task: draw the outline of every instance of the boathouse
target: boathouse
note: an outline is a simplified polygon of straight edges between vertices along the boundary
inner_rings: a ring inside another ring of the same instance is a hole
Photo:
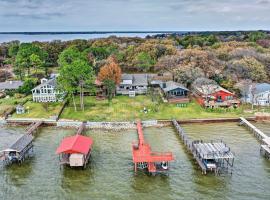
[[[83,167],[85,168],[90,156],[93,143],[93,140],[89,137],[83,136],[81,135],[77,134],[74,136],[67,137],[63,139],[60,145],[57,149],[56,154],[60,154],[60,164],[63,165],[68,165],[71,167]]]
[[[6,164],[18,162],[20,163],[23,162],[25,158],[28,154],[31,149],[33,149],[33,136],[30,134],[26,134],[22,136],[17,140],[17,141],[8,148],[2,151],[2,156],[1,156],[4,162],[8,163]]]
[[[162,152],[152,152],[151,147],[148,143],[145,142],[143,133],[142,129],[142,125],[141,122],[138,122],[137,125],[138,138],[138,142],[133,142],[132,147],[132,151],[134,167],[135,172],[137,172],[137,169],[147,170],[150,174],[154,174],[162,172],[165,172],[169,170],[169,162],[174,160],[172,153],[173,152],[160,153]]]
[[[223,141],[217,142],[204,142],[200,140],[194,141],[190,140],[184,130],[176,120],[174,119],[172,122],[181,140],[182,140],[186,147],[193,156],[200,167],[202,171],[203,174],[205,174],[210,171],[210,172],[214,172],[218,175],[224,172],[228,173],[229,172],[233,173],[232,172],[232,168],[234,164],[234,155],[231,151],[231,150]]]

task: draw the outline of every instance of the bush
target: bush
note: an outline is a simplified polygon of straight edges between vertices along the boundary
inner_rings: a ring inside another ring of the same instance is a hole
[[[27,95],[31,94],[31,90],[37,85],[38,80],[35,78],[26,78],[24,81],[24,83],[18,90],[19,93]]]

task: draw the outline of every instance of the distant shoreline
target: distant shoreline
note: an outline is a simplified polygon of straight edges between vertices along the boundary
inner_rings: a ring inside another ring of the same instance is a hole
[[[116,34],[139,33],[149,33],[153,34],[154,33],[158,34],[159,33],[163,34],[170,33],[188,33],[185,31],[87,31],[89,32],[80,31],[76,32],[73,31],[69,32],[0,32],[0,34],[16,34],[33,35],[45,35],[52,34],[50,35],[61,34],[112,34],[116,33]]]

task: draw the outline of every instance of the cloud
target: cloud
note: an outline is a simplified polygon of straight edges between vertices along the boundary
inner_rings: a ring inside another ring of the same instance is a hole
[[[270,21],[270,0],[220,0],[216,1],[210,0],[118,0],[0,0],[0,31],[7,30],[26,31],[25,29],[34,31],[37,30],[51,31],[58,30],[155,30],[220,30],[243,29],[269,29],[267,21]]]

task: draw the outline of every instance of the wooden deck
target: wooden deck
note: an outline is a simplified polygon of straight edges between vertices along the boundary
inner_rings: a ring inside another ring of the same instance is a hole
[[[202,171],[203,174],[206,174],[207,170],[205,166],[201,160],[196,155],[193,150],[192,143],[193,142],[189,139],[184,130],[175,119],[173,120],[172,121],[172,122],[179,136],[185,145],[188,150],[189,150],[192,155],[193,153],[193,156],[200,167]]]
[[[260,152],[268,159],[270,159],[270,137],[264,133],[255,126],[249,122],[249,121],[242,117],[240,117],[240,125],[243,125],[249,129],[254,135],[262,144],[261,145]]]
[[[78,129],[76,133],[76,134],[80,135],[83,134],[84,131],[86,127],[86,122],[82,122],[82,123]]]
[[[36,121],[38,122],[34,122],[29,126],[28,126],[26,130],[26,134],[28,135],[32,134],[30,135],[34,135],[34,134],[40,125],[41,126],[43,123],[43,121]]]
[[[225,171],[229,171],[228,169],[233,166],[234,159],[234,155],[230,150],[230,148],[226,146],[226,144],[221,141],[222,142],[215,142],[205,143],[202,141],[191,141],[188,137],[184,130],[179,124],[176,120],[172,120],[172,122],[179,136],[185,145],[186,147],[193,156],[197,163],[201,169],[203,174],[207,174],[207,171],[212,171],[212,168],[209,168],[204,162],[208,160],[214,160],[216,164],[216,168],[214,170],[217,174],[222,172],[222,170]]]

